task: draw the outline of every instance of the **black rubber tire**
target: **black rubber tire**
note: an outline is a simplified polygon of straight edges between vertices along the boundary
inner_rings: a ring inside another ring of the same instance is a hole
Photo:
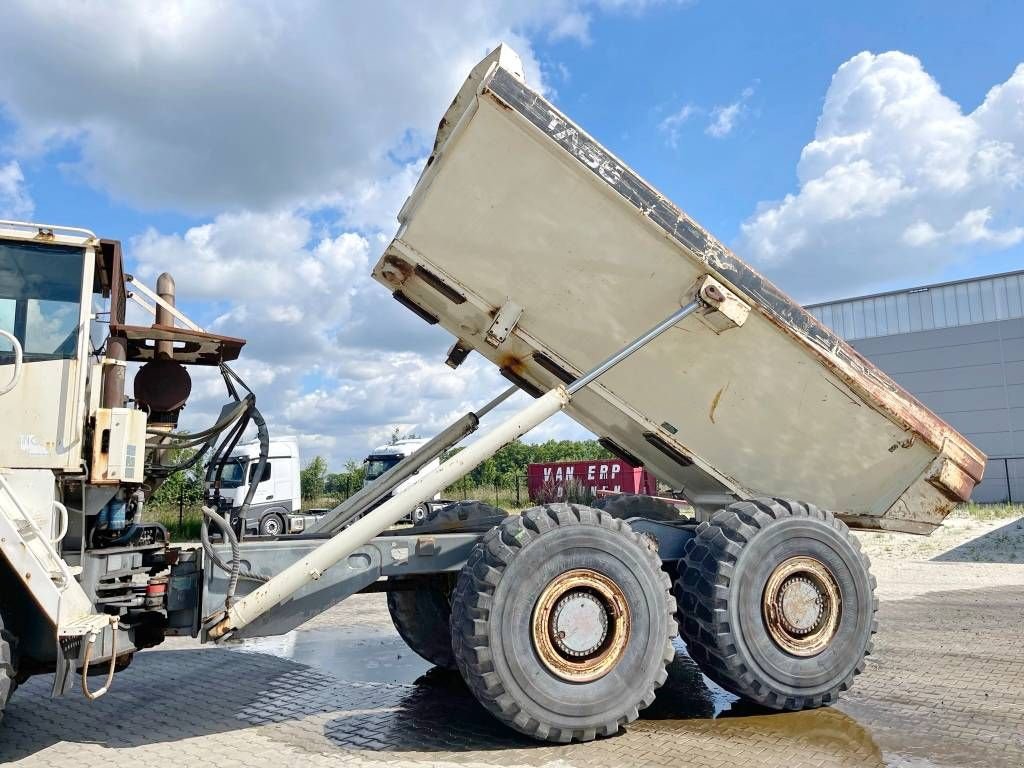
[[[868,560],[844,523],[814,505],[780,499],[767,498],[733,503],[699,526],[694,539],[687,543],[676,586],[680,633],[692,658],[706,675],[727,690],[770,709],[802,710],[832,704],[863,670],[877,629],[875,587]],[[769,576],[781,562],[796,555],[810,555],[827,566],[839,587],[842,608],[835,635],[824,652],[804,658],[787,653],[772,640],[762,616],[762,597]]]
[[[666,666],[673,657],[674,609],[669,580],[656,555],[627,524],[593,508],[562,503],[532,508],[509,518],[487,533],[474,549],[456,584],[452,608],[452,643],[459,670],[477,700],[501,722],[535,739],[565,743],[613,735],[654,701],[656,689],[667,679]],[[569,682],[554,675],[539,659],[531,639],[532,614],[538,597],[553,578],[573,568],[590,568],[613,580],[622,591],[630,610],[630,633],[621,659],[607,674],[591,682]]]
[[[414,508],[410,514],[410,520],[415,525],[420,525],[426,522],[429,515],[429,507],[424,503],[420,503]]]
[[[423,658],[438,667],[454,670],[456,666],[451,644],[450,618],[451,612],[451,595],[455,579],[454,575],[439,574],[407,580],[402,586],[410,586],[410,580],[415,584],[415,590],[404,589],[387,592],[387,604],[396,630],[409,647]],[[418,531],[447,530],[465,530],[481,527],[488,530],[509,515],[505,510],[477,501],[463,501],[435,509],[422,521],[413,525]]]
[[[17,638],[5,628],[2,615],[0,615],[0,720],[2,720],[7,703],[17,687]]]
[[[261,519],[259,529],[259,535],[270,536],[276,536],[285,535],[287,531],[283,517],[275,512],[267,515]],[[267,530],[276,524],[279,529],[275,532]]]
[[[428,515],[424,523],[434,523],[438,524],[449,523],[462,523],[498,517],[503,518],[508,516],[508,512],[501,508],[476,500],[469,500],[452,503],[432,510]]]
[[[595,509],[599,509],[618,519],[627,519],[639,517],[657,521],[676,522],[687,520],[680,512],[678,508],[664,501],[649,496],[636,494],[617,494],[597,498],[592,505]]]
[[[455,575],[438,574],[408,580],[415,588],[387,592],[387,606],[396,629],[409,648],[435,666],[454,670],[456,666],[451,644],[450,626],[451,594]]]
[[[506,510],[475,500],[467,500],[446,505],[432,510],[423,522],[415,524],[418,532],[487,531],[502,522],[509,514]]]

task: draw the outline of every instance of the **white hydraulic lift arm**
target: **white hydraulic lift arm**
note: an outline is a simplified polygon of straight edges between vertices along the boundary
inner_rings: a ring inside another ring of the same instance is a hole
[[[565,407],[574,395],[619,363],[645,346],[699,308],[703,302],[694,299],[628,345],[567,386],[554,388],[507,420],[485,433],[475,442],[445,462],[436,470],[422,477],[386,502],[355,522],[230,606],[222,619],[211,627],[208,634],[214,640],[227,638],[288,598],[311,581],[319,580],[324,572],[400,520],[421,500],[434,495],[461,478],[492,456],[501,448],[540,424]]]

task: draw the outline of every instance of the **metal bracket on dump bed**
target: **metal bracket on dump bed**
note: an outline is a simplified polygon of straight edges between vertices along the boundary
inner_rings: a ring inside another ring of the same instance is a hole
[[[696,314],[702,322],[717,333],[742,326],[750,314],[750,306],[743,302],[739,297],[710,275],[706,275],[698,280],[686,297],[697,295],[706,306]]]
[[[486,336],[487,343],[494,347],[498,347],[505,339],[518,322],[524,308],[508,299],[498,310],[491,325],[488,330]]]

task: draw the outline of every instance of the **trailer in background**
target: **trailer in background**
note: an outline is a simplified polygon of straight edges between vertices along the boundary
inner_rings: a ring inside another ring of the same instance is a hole
[[[592,501],[600,495],[599,491],[653,496],[657,494],[656,480],[645,468],[634,466],[622,459],[598,459],[591,460],[530,463],[527,468],[527,480],[529,499],[537,503],[545,503],[571,501]]]

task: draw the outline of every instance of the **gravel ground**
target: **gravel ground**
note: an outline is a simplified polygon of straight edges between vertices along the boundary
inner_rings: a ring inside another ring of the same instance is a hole
[[[881,629],[867,670],[837,707],[801,713],[771,713],[749,708],[701,676],[680,646],[668,684],[652,707],[622,735],[582,745],[552,746],[526,741],[497,724],[476,703],[456,675],[432,669],[406,648],[392,629],[382,595],[357,596],[288,635],[225,648],[201,648],[181,639],[140,655],[103,700],[90,704],[77,692],[57,701],[47,698],[50,678],[33,678],[16,694],[0,727],[0,763],[29,766],[103,766],[151,762],[246,768],[309,765],[615,766],[634,765],[820,768],[860,766],[1019,768],[1024,764],[1024,518],[1010,516],[996,520],[955,520],[929,538],[860,533],[879,581]]]

